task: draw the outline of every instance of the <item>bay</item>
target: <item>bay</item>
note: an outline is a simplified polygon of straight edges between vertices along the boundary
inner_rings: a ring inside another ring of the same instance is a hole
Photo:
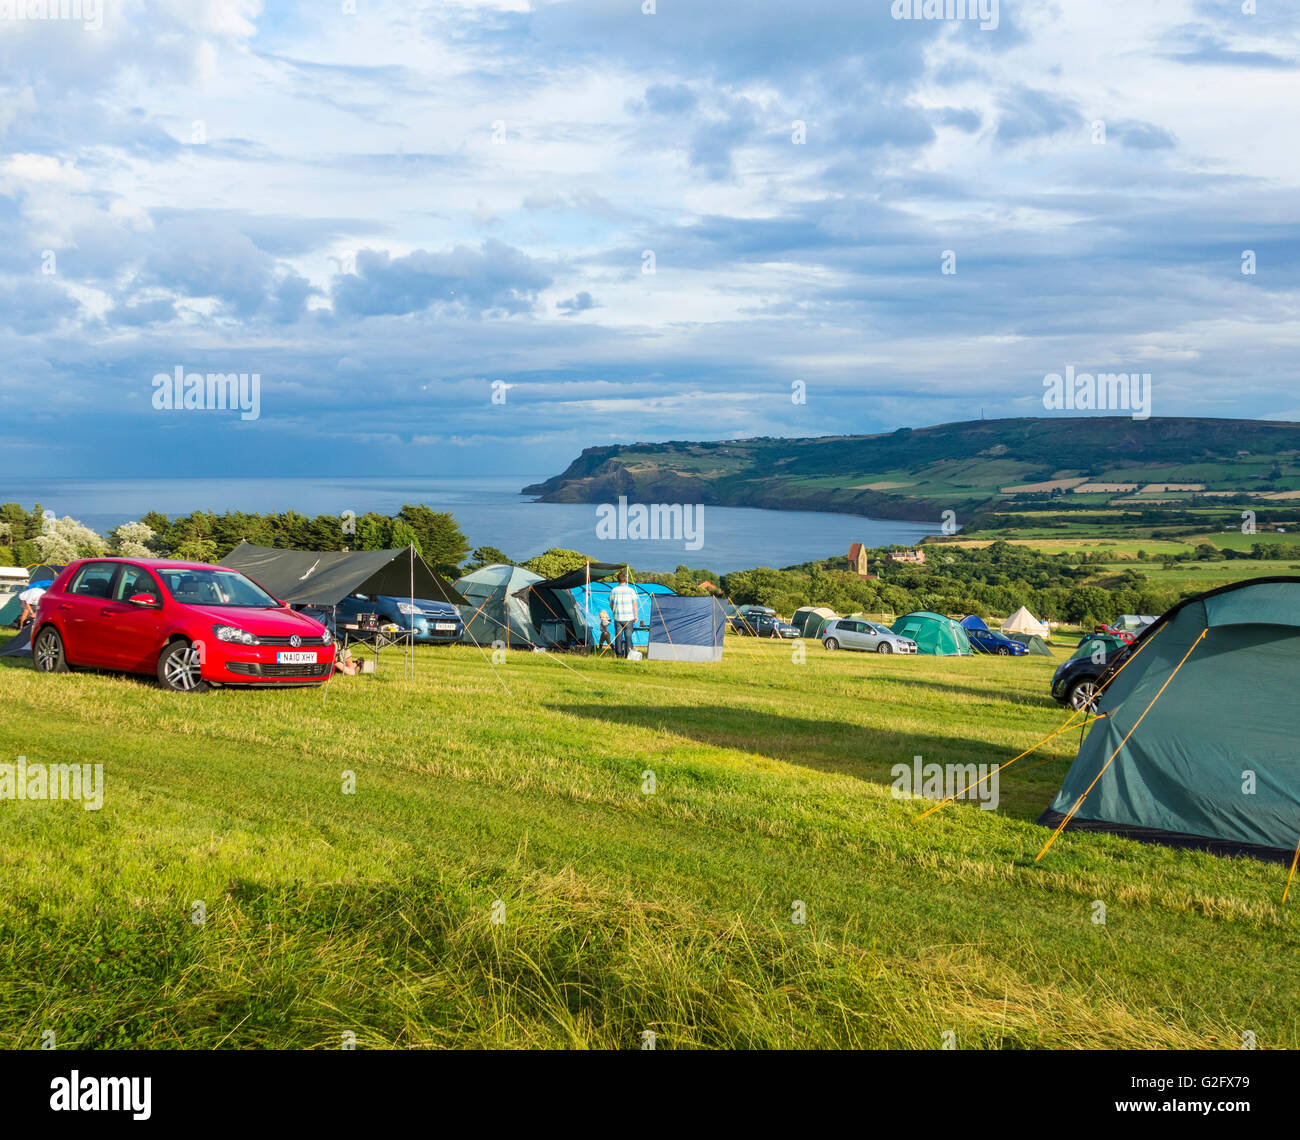
[[[724,573],[759,566],[777,567],[844,554],[855,541],[871,546],[914,543],[939,529],[921,524],[828,513],[706,506],[703,511],[700,549],[689,550],[683,540],[597,539],[595,504],[549,504],[519,494],[519,488],[546,479],[546,474],[522,473],[513,475],[404,477],[91,479],[72,477],[0,477],[0,502],[18,502],[29,509],[36,503],[60,516],[71,516],[102,534],[153,509],[174,517],[197,510],[263,512],[294,510],[305,515],[377,512],[391,516],[405,503],[425,503],[433,509],[452,513],[473,546],[492,545],[520,562],[552,547],[576,549],[602,561],[626,561],[642,571],[663,572],[684,565]]]

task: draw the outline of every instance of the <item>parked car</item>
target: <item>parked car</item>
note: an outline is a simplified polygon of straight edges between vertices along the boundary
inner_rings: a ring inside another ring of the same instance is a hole
[[[828,622],[824,625],[819,637],[826,649],[833,651],[841,648],[853,650],[872,651],[883,654],[897,653],[912,654],[917,653],[917,643],[911,639],[894,633],[888,626],[859,618],[840,618]]]
[[[977,651],[995,655],[1026,655],[1029,651],[1027,646],[994,630],[965,627],[968,638]]]
[[[74,561],[62,571],[39,601],[33,626],[33,658],[37,671],[57,674],[77,666],[155,674],[164,688],[175,691],[201,692],[213,685],[318,685],[331,677],[334,666],[334,641],[321,623],[293,611],[240,572],[214,565],[173,561],[97,558]]]
[[[464,624],[458,608],[450,603],[425,599],[400,598],[395,596],[354,594],[343,599],[336,608],[334,630],[337,636],[339,626],[355,622],[357,616],[364,613],[376,614],[380,625],[393,624],[404,630],[412,630],[416,644],[446,644],[458,642],[463,634]]]
[[[1132,643],[1125,643],[1110,635],[1102,637],[1090,635],[1083,640],[1073,656],[1058,667],[1052,679],[1051,694],[1056,701],[1077,711],[1083,709],[1095,712],[1098,693],[1107,676],[1125,660],[1132,648]],[[1094,640],[1097,646],[1096,651],[1087,651],[1084,647]]]
[[[795,639],[801,635],[796,627],[779,619],[773,611],[755,607],[736,613],[732,627],[735,632],[742,635],[760,637],[779,637],[785,639]]]

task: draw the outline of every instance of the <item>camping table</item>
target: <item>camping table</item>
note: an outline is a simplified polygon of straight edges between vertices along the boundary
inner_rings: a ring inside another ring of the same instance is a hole
[[[395,630],[369,629],[353,623],[343,624],[338,627],[343,632],[343,648],[349,648],[352,644],[368,646],[374,650],[375,668],[377,672],[380,653],[382,649],[400,645],[409,648],[413,646],[413,630]]]

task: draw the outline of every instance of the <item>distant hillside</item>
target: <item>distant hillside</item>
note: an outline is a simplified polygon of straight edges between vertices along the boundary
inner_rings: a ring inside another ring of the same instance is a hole
[[[634,501],[699,503],[779,509],[831,511],[877,517],[933,522],[952,509],[963,524],[995,508],[1051,497],[1072,503],[1148,505],[1218,497],[1232,502],[1244,495],[1267,502],[1300,498],[1300,423],[1200,418],[1077,417],[982,420],[903,430],[881,435],[617,445],[585,449],[563,474],[523,489],[547,502],[611,502],[623,495]]]

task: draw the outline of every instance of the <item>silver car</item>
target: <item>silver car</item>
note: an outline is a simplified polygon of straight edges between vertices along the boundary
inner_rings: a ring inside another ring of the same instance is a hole
[[[858,618],[843,618],[827,622],[818,636],[827,650],[845,649],[871,651],[883,654],[898,653],[917,653],[917,646],[914,640],[896,634],[885,625]]]

